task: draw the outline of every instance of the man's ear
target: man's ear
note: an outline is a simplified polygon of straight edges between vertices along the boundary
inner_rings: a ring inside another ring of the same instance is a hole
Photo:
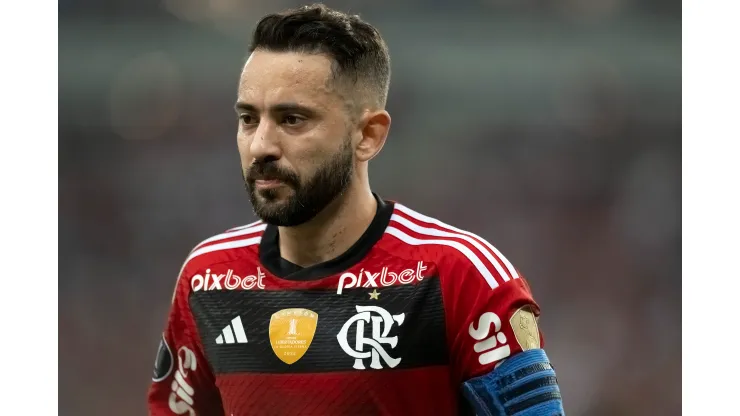
[[[388,112],[384,110],[379,110],[365,113],[359,121],[361,132],[361,137],[355,148],[355,154],[357,159],[364,162],[368,161],[375,157],[380,151],[384,145],[389,132],[391,122],[391,118]]]

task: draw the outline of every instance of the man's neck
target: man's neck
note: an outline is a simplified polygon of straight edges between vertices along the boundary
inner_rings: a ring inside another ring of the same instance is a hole
[[[314,218],[308,222],[296,227],[279,227],[279,242],[281,257],[286,260],[301,267],[309,267],[336,258],[348,250],[353,244],[357,242],[372,222],[377,210],[377,204],[373,195],[367,187],[350,188],[345,193],[334,201]]]

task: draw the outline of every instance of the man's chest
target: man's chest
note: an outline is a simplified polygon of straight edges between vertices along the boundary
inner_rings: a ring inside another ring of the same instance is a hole
[[[420,264],[396,269],[385,267],[341,273],[312,283],[280,281],[259,268],[256,273],[214,270],[191,278],[194,290],[190,297],[190,305],[208,361],[215,374],[254,373],[264,374],[354,372],[420,368],[448,364],[444,314],[439,279],[433,275],[425,276],[418,272]]]

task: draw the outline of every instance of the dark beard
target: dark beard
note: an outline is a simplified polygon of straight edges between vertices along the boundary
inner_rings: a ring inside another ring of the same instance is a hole
[[[245,175],[245,187],[248,192],[253,209],[257,217],[268,224],[285,227],[298,226],[314,218],[349,187],[353,171],[353,156],[351,148],[351,142],[347,139],[342,149],[334,155],[305,183],[293,172],[280,168],[275,160],[266,161],[256,161],[250,166]],[[254,182],[259,179],[276,179],[293,189],[293,195],[282,201],[278,198],[282,189],[268,189],[257,191],[254,187]]]

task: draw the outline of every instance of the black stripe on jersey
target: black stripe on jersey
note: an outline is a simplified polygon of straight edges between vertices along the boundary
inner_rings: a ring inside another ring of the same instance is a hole
[[[428,277],[414,285],[402,285],[375,289],[379,294],[377,301],[369,296],[373,288],[344,289],[341,295],[336,295],[336,289],[281,291],[250,290],[194,292],[190,297],[190,305],[198,327],[207,358],[215,373],[256,372],[265,373],[293,373],[350,371],[357,370],[358,361],[368,371],[378,371],[371,369],[372,354],[383,369],[394,368],[399,369],[448,364],[444,313],[438,277]],[[290,365],[278,359],[271,345],[269,330],[271,316],[278,311],[290,308],[305,308],[318,314],[317,326],[313,340],[302,358]],[[357,320],[347,327],[346,345],[357,354],[364,353],[371,356],[363,359],[352,358],[339,343],[338,336],[344,325],[358,314],[357,306],[374,306],[382,308],[395,317],[392,326],[382,322],[383,316],[374,312],[365,312],[362,316],[368,319],[359,325]],[[372,342],[358,344],[357,327],[364,327],[359,340],[373,339],[373,323],[378,336],[387,340],[397,336],[397,345],[393,346],[386,342],[379,344],[390,359],[401,359],[393,368],[382,354],[373,354]],[[223,331],[236,317],[240,317],[247,342],[224,342]],[[404,314],[402,324],[396,324],[400,314]],[[383,333],[387,326],[389,330],[387,334]]]

